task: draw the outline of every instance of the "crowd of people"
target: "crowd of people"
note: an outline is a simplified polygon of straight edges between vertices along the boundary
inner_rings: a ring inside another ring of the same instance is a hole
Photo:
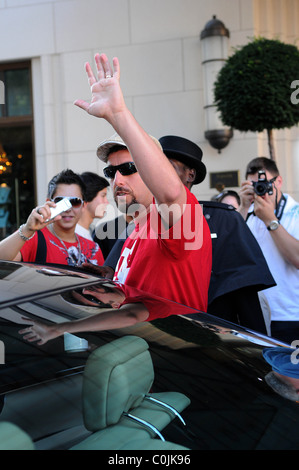
[[[192,186],[202,183],[207,173],[200,147],[189,140],[179,136],[165,135],[158,140],[146,133],[126,106],[119,82],[120,67],[116,57],[111,64],[104,53],[95,55],[96,74],[86,63],[86,71],[91,90],[91,101],[76,100],[75,105],[95,117],[106,120],[114,129],[115,134],[100,144],[97,150],[98,158],[105,162],[104,177],[88,172],[77,174],[67,168],[49,181],[46,203],[32,210],[27,220],[16,232],[0,242],[0,259],[79,266],[126,285],[225,319],[289,343],[299,338],[299,204],[282,191],[282,178],[274,161],[260,156],[249,162],[239,193],[225,189],[210,201],[198,201],[192,192]],[[134,302],[119,305],[117,309],[72,322],[49,326],[35,321],[23,331],[27,340],[42,344],[66,332],[97,331],[127,326],[152,319],[151,312]],[[113,237],[106,230],[106,241],[99,240],[97,230],[91,229],[93,220],[103,218],[108,203],[107,192],[109,185],[118,209],[124,214],[113,221]],[[49,222],[52,208],[65,196],[71,202],[71,208]]]

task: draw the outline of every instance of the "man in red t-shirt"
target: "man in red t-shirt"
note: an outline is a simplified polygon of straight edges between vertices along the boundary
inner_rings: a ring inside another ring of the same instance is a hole
[[[44,205],[34,209],[29,216],[25,224],[22,225],[19,230],[5,239],[0,244],[0,256],[2,259],[46,264],[50,263],[74,266],[80,266],[87,261],[99,265],[103,265],[104,259],[101,250],[97,244],[78,235],[75,232],[76,225],[81,215],[84,199],[85,186],[79,175],[70,170],[65,170],[53,177],[48,186],[48,200]],[[71,208],[55,218],[53,222],[46,222],[49,218],[51,214],[50,207],[55,207],[56,203],[64,197],[68,198],[71,204]]]
[[[78,99],[75,104],[95,117],[102,118],[112,125],[117,134],[114,138],[101,144],[98,155],[109,164],[104,171],[105,177],[110,179],[114,197],[120,210],[133,217],[136,227],[132,235],[125,243],[117,270],[116,277],[128,285],[179,303],[184,303],[196,309],[206,310],[212,257],[210,232],[202,214],[201,207],[195,198],[184,185],[171,164],[164,154],[158,141],[150,137],[136,121],[125,104],[119,81],[120,71],[118,59],[113,58],[113,68],[104,54],[95,56],[97,73],[95,77],[90,65],[86,63],[86,70],[92,94],[90,103]],[[36,324],[24,332],[31,341],[38,340],[40,345],[66,332],[95,331],[124,327],[152,319],[147,309],[138,308],[138,304],[124,304],[116,311],[107,311],[84,319],[51,326]]]
[[[125,242],[117,265],[113,279],[120,282],[177,302],[206,312],[208,299],[208,291],[211,268],[211,237],[206,221],[203,217],[202,210],[194,195],[186,187],[186,206],[181,218],[172,226],[165,229],[157,209],[157,205],[153,202],[144,221],[137,223],[135,229]],[[158,311],[155,316],[160,316]]]

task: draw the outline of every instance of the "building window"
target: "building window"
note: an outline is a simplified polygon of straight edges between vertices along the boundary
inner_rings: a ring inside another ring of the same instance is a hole
[[[35,192],[35,166],[34,149],[32,92],[31,73],[31,62],[0,64],[0,81],[3,87],[3,98],[0,102],[0,235],[1,239],[16,230],[20,224],[24,223],[35,204],[36,197]]]

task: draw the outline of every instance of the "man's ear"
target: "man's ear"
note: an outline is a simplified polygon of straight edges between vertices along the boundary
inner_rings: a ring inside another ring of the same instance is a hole
[[[196,171],[197,170],[189,168],[191,169],[188,170],[188,177],[187,179],[188,183],[192,183],[193,184],[195,180],[196,176]]]
[[[281,189],[283,181],[281,176],[279,174],[276,179],[274,184],[275,184],[278,189]]]

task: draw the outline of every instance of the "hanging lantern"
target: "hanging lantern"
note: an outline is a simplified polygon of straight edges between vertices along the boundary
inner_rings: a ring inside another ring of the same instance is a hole
[[[221,149],[227,146],[233,135],[232,129],[224,126],[221,120],[214,101],[214,84],[218,74],[227,59],[228,53],[228,49],[229,31],[221,21],[214,16],[206,25],[200,35],[202,54],[203,82],[204,88],[205,131],[205,137],[209,142],[212,147],[217,149],[220,153]]]

